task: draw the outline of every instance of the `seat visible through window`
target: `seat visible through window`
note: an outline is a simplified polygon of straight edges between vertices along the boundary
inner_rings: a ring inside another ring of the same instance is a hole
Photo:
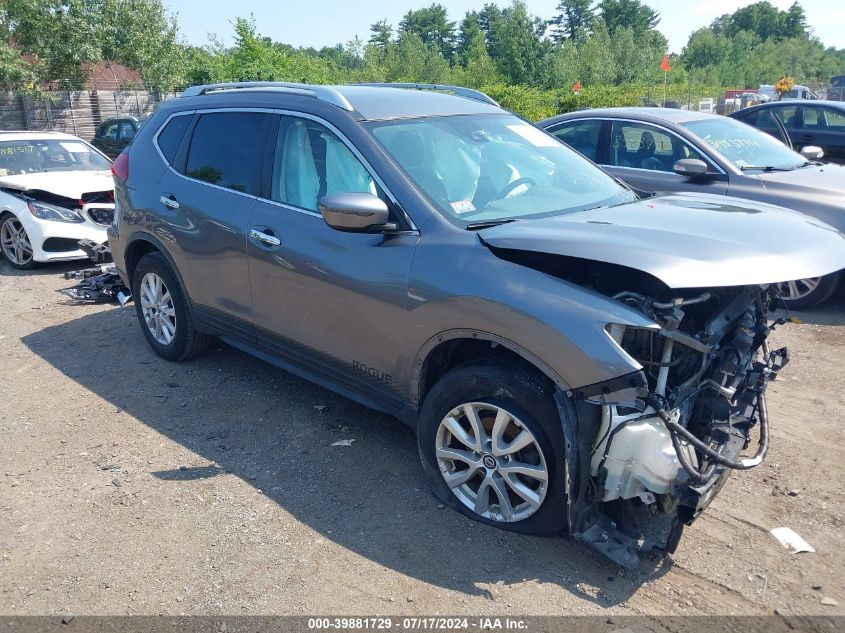
[[[364,166],[346,145],[332,132],[320,124],[302,119],[283,118],[277,140],[271,186],[271,200],[314,211],[318,211],[318,200],[322,195],[349,192],[379,194],[376,184]]]

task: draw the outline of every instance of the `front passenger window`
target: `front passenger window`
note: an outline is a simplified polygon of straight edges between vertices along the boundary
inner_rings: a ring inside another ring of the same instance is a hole
[[[621,122],[613,122],[611,132],[610,165],[655,171],[672,172],[676,161],[683,159],[701,159],[700,153],[679,138],[645,124]]]
[[[271,184],[271,200],[316,212],[318,199],[326,194],[351,192],[363,192],[378,195],[376,184],[362,163],[336,135],[321,124],[308,120],[283,117],[277,137]]]

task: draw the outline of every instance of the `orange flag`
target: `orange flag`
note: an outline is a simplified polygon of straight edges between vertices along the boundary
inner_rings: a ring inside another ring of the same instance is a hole
[[[668,54],[664,54],[662,61],[660,65],[660,69],[665,72],[669,72],[671,69],[668,58]]]

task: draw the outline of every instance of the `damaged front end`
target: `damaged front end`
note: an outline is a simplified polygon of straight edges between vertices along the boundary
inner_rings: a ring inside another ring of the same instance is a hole
[[[767,317],[776,299],[773,286],[742,286],[676,291],[663,298],[629,290],[613,293],[613,298],[643,313],[656,324],[651,329],[609,324],[606,334],[644,369],[625,383],[598,385],[572,393],[581,406],[601,410],[588,454],[583,450],[575,458],[581,472],[573,474],[573,481],[581,480],[580,490],[574,490],[570,518],[572,533],[620,564],[631,567],[637,565],[641,538],[634,515],[667,515],[672,523],[657,546],[670,554],[676,548],[684,525],[690,525],[711,502],[733,470],[745,470],[760,464],[767,453],[769,436],[765,392],[768,383],[788,361],[787,349],[771,350],[766,338],[783,319],[772,321]],[[740,456],[754,442],[754,456]]]

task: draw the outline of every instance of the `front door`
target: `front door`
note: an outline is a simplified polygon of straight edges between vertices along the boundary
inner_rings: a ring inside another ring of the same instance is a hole
[[[263,153],[273,116],[267,113],[233,110],[198,114],[187,146],[161,178],[156,196],[163,224],[156,232],[164,243],[175,241],[179,247],[173,250],[176,263],[199,318],[219,328],[255,340],[251,323],[251,298],[246,246],[249,215],[258,194]]]
[[[401,407],[402,397],[393,380],[402,361],[398,354],[405,336],[407,281],[418,237],[413,231],[392,235],[338,232],[326,225],[317,208],[317,200],[326,193],[369,192],[392,204],[363,164],[341,137],[324,125],[310,119],[281,116],[268,181],[262,198],[253,207],[249,223],[250,237],[248,245],[254,316],[259,345],[291,364],[392,407]]]
[[[728,187],[727,176],[719,172],[708,159],[680,137],[655,126],[643,123],[623,121],[612,121],[609,138],[610,144],[605,169],[637,190],[644,193],[689,191],[725,195]],[[676,161],[689,158],[703,160],[713,173],[711,177],[691,179],[677,174],[672,170]]]

